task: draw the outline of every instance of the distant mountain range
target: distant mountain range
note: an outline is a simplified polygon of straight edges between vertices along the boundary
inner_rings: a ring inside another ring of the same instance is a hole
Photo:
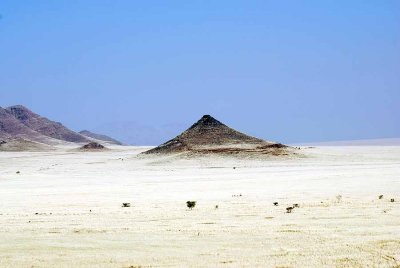
[[[18,148],[25,148],[35,150],[38,148],[44,148],[49,149],[52,145],[73,144],[75,143],[81,145],[93,142],[108,145],[122,145],[122,142],[105,135],[100,134],[87,130],[82,130],[79,133],[69,129],[60,123],[51,120],[36,113],[21,105],[17,105],[5,108],[0,107],[0,151],[9,150],[15,150]],[[230,128],[214,118],[208,115],[206,115],[184,132],[173,139],[155,148],[147,153],[182,152],[186,151],[195,152],[211,152],[221,150],[221,145],[224,150],[234,151],[236,154],[237,149],[233,150],[231,145],[241,143],[253,147],[253,151],[271,150],[270,145],[277,146],[275,143],[269,143],[259,139],[245,135]],[[185,129],[180,125],[157,127],[148,127],[138,124],[130,122],[123,122],[106,125],[97,129],[101,133],[112,133],[121,137],[129,138],[129,142],[136,145],[143,144],[150,145],[155,143],[160,140],[165,140],[169,137],[176,135],[176,129]],[[326,145],[340,145],[344,146],[353,145],[400,145],[400,139],[381,139],[367,140],[305,143],[302,145],[313,145],[317,146]],[[228,149],[227,144],[230,144]]]
[[[133,145],[138,146],[151,146],[159,144],[173,136],[175,136],[184,130],[190,122],[174,122],[167,124],[156,125],[152,125],[151,122],[147,122],[143,123],[132,120],[119,120],[117,117],[114,121],[100,123],[93,128],[93,132],[100,133],[108,135],[112,135],[112,137],[117,139],[125,144]],[[180,117],[175,120],[180,121]]]
[[[84,131],[80,131],[79,134],[83,135],[83,136],[92,138],[97,140],[109,142],[108,143],[119,145],[123,145],[123,143],[106,135],[98,134],[92,132],[87,130],[82,130]]]
[[[61,124],[61,123],[50,120],[35,113],[21,105],[17,105],[5,108],[0,107],[0,140],[6,142],[13,140],[21,141],[21,140],[50,145],[54,145],[66,143],[86,143],[94,141],[101,141],[110,144],[115,144],[120,145],[123,143],[104,135],[93,133],[89,131],[81,131],[81,133],[74,132]]]

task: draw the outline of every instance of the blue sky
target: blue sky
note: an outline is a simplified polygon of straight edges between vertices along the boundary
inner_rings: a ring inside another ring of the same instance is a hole
[[[287,143],[371,138],[400,137],[400,9],[400,1],[174,1],[15,1],[1,0],[0,5],[0,107],[21,103],[38,113],[60,122],[75,130],[88,129],[102,132],[134,144],[156,144],[174,136],[205,114],[210,114],[238,130],[263,138]]]

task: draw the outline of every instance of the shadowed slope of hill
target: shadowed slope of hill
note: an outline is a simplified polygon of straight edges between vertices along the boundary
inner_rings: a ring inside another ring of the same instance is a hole
[[[188,129],[173,139],[157,147],[143,153],[146,154],[159,154],[182,153],[186,152],[193,153],[209,153],[232,154],[244,153],[245,154],[269,154],[278,155],[287,154],[286,149],[290,148],[282,144],[265,141],[261,139],[249,136],[233,129],[227,126],[209,115],[204,115],[201,119],[194,124]]]
[[[0,151],[12,152],[29,151],[35,152],[46,151],[51,151],[56,150],[52,146],[45,144],[20,138],[11,138],[13,139],[9,139],[6,141],[0,141]]]
[[[78,133],[84,136],[98,140],[107,142],[111,144],[119,145],[123,145],[123,143],[106,135],[98,134],[91,132],[87,130],[83,130]]]
[[[60,123],[52,121],[33,112],[25,107],[21,105],[17,105],[6,108],[6,110],[16,118],[20,122],[24,125],[32,130],[37,132],[43,135],[56,139],[64,141],[73,142],[89,142],[89,139],[67,128]]]

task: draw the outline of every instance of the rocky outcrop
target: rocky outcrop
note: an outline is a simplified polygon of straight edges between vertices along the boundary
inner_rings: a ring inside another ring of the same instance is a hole
[[[201,119],[194,124],[188,129],[173,139],[157,147],[142,153],[145,154],[166,154],[179,153],[202,154],[227,154],[231,155],[238,154],[259,154],[282,155],[289,155],[289,147],[279,143],[270,142],[244,134],[229,127],[209,115],[204,115]]]
[[[80,146],[80,150],[87,151],[99,151],[104,150],[107,148],[102,145],[96,142],[91,142],[87,144],[81,147]]]

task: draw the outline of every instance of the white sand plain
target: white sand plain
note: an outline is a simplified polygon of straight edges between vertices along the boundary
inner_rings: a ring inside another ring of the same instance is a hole
[[[139,147],[116,147],[111,151],[95,153],[64,151],[33,153],[0,152],[0,267],[273,267],[400,267],[400,146],[355,146],[310,148],[301,150],[307,157],[295,159],[278,159],[254,161],[214,158],[172,161],[167,158],[138,159],[134,156],[147,148]],[[301,205],[290,214],[285,213],[285,208],[295,203]],[[197,200],[194,210],[187,210],[186,200]],[[121,208],[121,202],[131,202],[132,208]],[[280,202],[278,207],[272,206],[274,201]],[[341,202],[337,198],[338,194],[342,196]],[[383,199],[377,199],[383,193]]]

